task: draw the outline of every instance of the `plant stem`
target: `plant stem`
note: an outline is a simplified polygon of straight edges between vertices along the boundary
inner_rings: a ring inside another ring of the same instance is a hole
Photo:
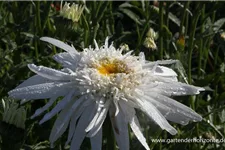
[[[197,23],[201,13],[202,12],[198,10],[200,10],[199,7],[200,4],[198,2],[197,8],[196,6],[197,13],[194,17],[191,25],[192,29],[191,27],[191,32],[189,36],[188,47],[188,81],[190,85],[192,81],[192,76],[191,72],[192,68],[192,55],[194,44],[194,40],[195,34]],[[195,109],[195,102],[192,96],[190,98],[190,103],[193,109]]]
[[[42,32],[43,34],[43,31],[46,25],[49,21],[49,16],[51,8],[51,4],[48,2],[46,3],[48,7],[47,8],[46,12],[47,12],[43,20],[43,25]]]
[[[184,34],[183,31],[183,27],[187,13],[187,10],[189,6],[190,1],[187,1],[184,6],[183,10],[183,14],[181,18],[180,28],[179,33],[180,36]]]
[[[199,53],[198,66],[198,75],[200,78],[201,74],[202,63],[202,59],[203,45],[203,38],[201,38],[200,41]],[[203,5],[201,19],[202,22],[205,16],[205,5]],[[200,33],[203,34],[205,26],[204,27],[204,23],[203,22],[201,28]]]
[[[159,20],[160,18],[159,23],[159,45],[160,59],[163,59],[163,13],[164,9],[163,8],[163,3],[165,2],[161,1],[159,3],[159,18],[160,16]]]
[[[208,42],[206,44],[206,49],[205,47],[206,50],[204,54],[204,61],[203,68],[205,71],[208,59],[209,51],[210,51],[210,47],[212,39],[214,36],[214,34],[210,36],[210,38],[209,36],[207,40]],[[215,10],[212,15],[212,19],[210,20],[212,20],[212,24],[213,24],[215,20],[215,16],[216,12]],[[210,29],[213,33],[213,29],[212,26],[210,26]]]
[[[37,1],[36,12],[37,25],[39,34],[42,35],[42,29],[41,22],[40,9],[40,1]]]
[[[196,15],[197,16],[194,16],[192,23],[192,28],[189,36],[188,47],[188,81],[190,85],[192,81],[192,79],[191,81],[192,77],[191,73],[192,65],[192,55],[194,44],[194,40],[196,28],[199,17],[201,13],[201,11],[198,11]],[[198,6],[197,9],[199,8]]]

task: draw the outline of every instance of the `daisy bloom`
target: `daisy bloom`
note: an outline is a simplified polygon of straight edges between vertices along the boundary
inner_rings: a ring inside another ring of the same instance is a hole
[[[155,42],[158,38],[158,33],[156,32],[151,28],[150,28],[147,33],[146,36],[146,37],[143,44],[146,48],[151,48],[149,49],[156,50],[157,48],[157,44],[156,46]]]
[[[84,6],[82,5],[80,5],[73,3],[72,4],[70,7],[70,3],[65,2],[64,6],[63,7],[61,2],[61,4],[60,15],[65,18],[68,19],[72,20],[74,22],[78,22],[78,20],[79,20],[84,8]]]
[[[172,60],[168,60],[152,62],[145,60],[145,55],[141,53],[137,56],[132,55],[132,50],[124,54],[122,49],[116,49],[112,44],[108,46],[108,38],[106,38],[104,46],[99,47],[95,40],[95,48],[90,47],[85,49],[81,52],[76,51],[74,47],[66,44],[61,41],[47,37],[42,37],[41,40],[52,44],[66,51],[58,54],[52,57],[59,63],[63,65],[63,69],[57,70],[42,66],[37,66],[33,64],[28,65],[29,69],[37,74],[25,81],[13,90],[9,92],[10,97],[17,99],[21,99],[21,103],[39,99],[49,99],[48,103],[41,108],[39,108],[31,118],[38,116],[49,108],[56,101],[58,97],[63,97],[50,112],[46,113],[40,123],[41,124],[52,118],[54,115],[59,114],[51,131],[50,138],[51,145],[68,129],[68,138],[66,145],[71,142],[70,150],[78,150],[82,142],[85,137],[90,137],[92,149],[97,150],[101,150],[102,140],[102,125],[108,113],[110,117],[114,133],[118,146],[122,150],[129,150],[129,143],[128,124],[133,132],[144,147],[149,150],[149,147],[144,136],[143,136],[139,122],[135,112],[138,109],[145,113],[151,119],[163,129],[174,135],[177,133],[176,129],[169,124],[167,120],[184,125],[191,121],[201,121],[202,117],[186,106],[168,97],[177,96],[197,94],[205,89],[182,83],[177,81],[177,75],[173,70],[162,65],[174,63],[177,61]]]

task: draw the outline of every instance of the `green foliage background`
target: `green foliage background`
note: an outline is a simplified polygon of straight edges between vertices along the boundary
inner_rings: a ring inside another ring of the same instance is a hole
[[[182,62],[171,66],[178,72],[180,81],[185,82],[206,88],[207,90],[199,95],[194,97],[176,97],[177,100],[192,108],[204,117],[203,121],[198,123],[194,123],[184,126],[173,124],[178,131],[178,135],[172,136],[165,132],[160,130],[157,126],[153,124],[141,113],[139,115],[145,136],[151,149],[159,149],[163,150],[170,149],[176,150],[181,149],[201,150],[210,149],[224,150],[225,143],[157,143],[151,142],[152,138],[184,139],[189,138],[224,139],[225,131],[225,71],[225,37],[223,37],[225,18],[225,2],[172,2],[132,1],[128,2],[118,1],[87,1],[85,9],[79,21],[75,23],[59,16],[59,12],[56,8],[60,5],[60,2],[43,1],[23,2],[16,1],[12,2],[2,1],[0,3],[0,98],[7,97],[7,92],[15,87],[33,74],[27,67],[27,63],[34,63],[38,65],[43,65],[55,68],[61,67],[50,58],[62,50],[40,41],[39,38],[43,36],[53,37],[74,45],[77,50],[82,51],[83,48],[93,44],[93,38],[101,45],[107,36],[114,42],[115,47],[119,47],[123,43],[128,44],[130,49],[134,50],[134,53],[144,52],[147,59],[153,61],[163,59],[176,59]],[[48,137],[54,122],[55,117],[42,125],[37,124],[42,116],[38,117],[33,120],[29,119],[36,109],[44,105],[48,100],[42,100],[25,104],[27,115],[26,126],[25,130],[19,129],[12,125],[1,122],[0,126],[1,144],[1,149],[11,150],[12,149],[20,149],[31,150],[50,149],[48,141]],[[117,149],[113,135],[110,129],[110,124],[104,123],[104,131],[103,150]],[[150,27],[159,32],[159,37],[156,42],[158,49],[153,50],[142,45]],[[138,149],[142,150],[143,148],[136,138],[130,133],[131,149]],[[68,134],[64,134],[56,143],[55,150],[65,149],[64,144]],[[83,150],[90,149],[89,139],[85,139],[81,149]],[[83,2],[74,2],[83,4]]]

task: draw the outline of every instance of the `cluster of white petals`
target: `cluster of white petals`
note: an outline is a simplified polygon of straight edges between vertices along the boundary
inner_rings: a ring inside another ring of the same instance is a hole
[[[158,33],[156,32],[151,28],[150,28],[147,33],[146,36],[146,37],[143,44],[146,48],[151,48],[149,49],[156,50],[157,48],[157,46],[155,42],[158,38]]]
[[[84,6],[73,3],[72,4],[70,7],[70,3],[64,2],[66,3],[62,6],[61,7],[60,11],[60,15],[64,17],[65,18],[70,19],[74,22],[78,22],[79,19],[83,11],[84,7]]]
[[[63,65],[63,69],[57,70],[51,68],[29,64],[28,66],[33,72],[37,74],[25,81],[13,90],[9,92],[10,97],[21,99],[22,103],[32,100],[41,99],[50,99],[46,105],[36,111],[32,118],[38,116],[49,108],[56,101],[58,97],[63,97],[51,111],[45,114],[40,124],[45,122],[57,114],[59,114],[51,131],[50,140],[52,144],[69,128],[67,144],[71,142],[71,150],[78,150],[82,142],[85,137],[90,137],[92,149],[97,150],[101,150],[102,140],[102,125],[108,113],[110,117],[117,144],[121,150],[129,150],[129,143],[128,124],[133,132],[144,147],[149,150],[149,147],[144,136],[143,136],[135,110],[138,109],[144,112],[148,117],[162,128],[173,135],[177,133],[176,129],[169,124],[167,120],[184,125],[191,121],[200,121],[202,117],[186,106],[170,98],[170,96],[177,96],[197,94],[205,89],[182,83],[177,81],[177,74],[171,69],[163,66],[177,61],[169,60],[152,62],[145,60],[144,54],[140,52],[139,56],[133,56],[131,51],[124,54],[122,49],[116,49],[112,44],[108,46],[108,37],[106,40],[104,46],[99,47],[95,41],[95,48],[88,47],[81,52],[76,51],[74,47],[52,38],[44,37],[40,40],[48,42],[66,51],[58,54],[52,57],[59,63]]]

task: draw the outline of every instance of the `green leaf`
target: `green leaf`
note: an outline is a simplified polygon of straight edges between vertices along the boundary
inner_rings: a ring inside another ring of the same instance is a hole
[[[120,11],[127,15],[129,17],[138,24],[141,25],[143,24],[141,23],[140,20],[139,16],[132,11],[128,9],[124,8],[121,8]]]
[[[170,12],[169,15],[169,19],[179,26],[180,26],[180,19],[175,16],[175,15]]]
[[[209,121],[211,120],[208,120],[204,118],[203,117],[203,121],[208,125],[219,135],[220,135],[221,138],[224,138],[224,136],[217,128],[212,122]]]
[[[225,22],[225,18],[224,18],[217,20],[214,24],[213,30],[216,32],[220,30],[219,29],[223,26]]]

